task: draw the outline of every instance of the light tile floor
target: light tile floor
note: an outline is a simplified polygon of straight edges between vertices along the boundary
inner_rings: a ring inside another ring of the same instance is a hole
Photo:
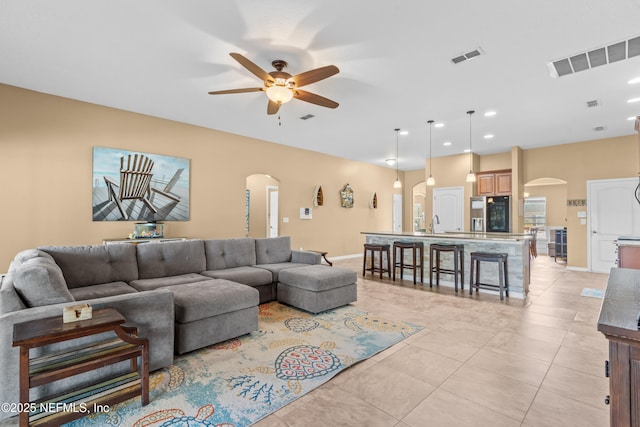
[[[404,320],[424,326],[423,330],[383,352],[344,371],[324,385],[257,423],[256,427],[310,427],[319,426],[414,427],[431,426],[552,427],[556,426],[599,427],[609,426],[609,408],[603,403],[608,391],[608,381],[604,376],[604,362],[608,357],[607,340],[595,329],[602,299],[579,296],[583,288],[605,289],[608,275],[566,270],[565,265],[543,255],[532,261],[530,293],[526,301],[513,299],[501,302],[497,296],[484,293],[470,297],[467,290],[456,295],[452,288],[415,285],[410,281],[397,282],[360,275],[362,258],[339,260],[334,265],[358,270],[358,300],[355,307],[394,320]]]

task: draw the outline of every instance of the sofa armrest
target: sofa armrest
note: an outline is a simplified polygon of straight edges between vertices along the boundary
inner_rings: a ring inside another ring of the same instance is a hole
[[[127,326],[134,326],[138,328],[138,336],[149,339],[149,348],[150,370],[155,370],[173,364],[174,344],[174,312],[173,295],[170,291],[161,289],[133,294],[120,295],[83,301],[91,305],[95,309],[110,307],[115,309],[125,317]],[[3,369],[0,369],[0,402],[19,403],[19,347],[12,346],[14,324],[31,320],[55,316],[62,316],[63,307],[76,303],[61,303],[53,305],[29,308],[8,313],[0,316],[0,358],[3,362]],[[0,412],[0,420],[16,414]]]
[[[292,250],[291,262],[295,263],[314,264],[321,264],[321,254],[317,252],[300,250]]]

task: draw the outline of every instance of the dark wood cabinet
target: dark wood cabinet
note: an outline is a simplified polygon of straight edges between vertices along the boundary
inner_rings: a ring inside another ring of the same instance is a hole
[[[480,195],[490,196],[505,195],[511,195],[512,191],[512,174],[511,170],[502,170],[498,171],[493,171],[479,172],[477,175],[477,194]]]
[[[610,405],[610,425],[617,427],[640,427],[640,332],[638,328],[638,313],[640,313],[640,302],[636,296],[640,288],[640,270],[631,269],[613,268],[611,271],[598,322],[598,330],[605,335],[609,343],[609,356],[608,367],[605,371],[609,377],[610,395],[604,398]]]
[[[622,268],[629,268],[640,269],[640,246],[636,245],[631,245],[619,244],[618,249],[618,266]]]
[[[555,262],[559,258],[566,260],[567,258],[567,228],[562,228],[564,229],[559,229],[555,230],[555,251],[554,256]]]

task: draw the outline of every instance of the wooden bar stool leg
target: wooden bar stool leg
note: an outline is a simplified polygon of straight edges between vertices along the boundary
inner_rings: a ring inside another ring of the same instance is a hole
[[[382,249],[380,249],[379,254],[379,277],[381,281],[383,277],[383,253]]]
[[[464,250],[461,250],[460,253],[460,272],[461,286],[461,290],[464,291]]]
[[[366,270],[367,255],[368,251],[365,247],[363,261],[363,271],[362,273],[364,278]]]
[[[416,282],[417,268],[417,263],[416,254],[417,248],[414,246],[412,249],[413,270],[413,283],[415,286]]]
[[[498,264],[498,268],[499,282],[498,280],[499,287],[500,301],[504,300],[504,265],[501,261]]]
[[[391,263],[390,256],[390,252],[388,247],[386,248],[387,262],[387,269],[388,277],[391,278],[391,268],[390,261]]]

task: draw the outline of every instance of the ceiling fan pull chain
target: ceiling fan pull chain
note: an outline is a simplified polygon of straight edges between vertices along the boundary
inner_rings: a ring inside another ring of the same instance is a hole
[[[278,123],[280,127],[281,125],[281,118],[279,114],[278,116]]]

